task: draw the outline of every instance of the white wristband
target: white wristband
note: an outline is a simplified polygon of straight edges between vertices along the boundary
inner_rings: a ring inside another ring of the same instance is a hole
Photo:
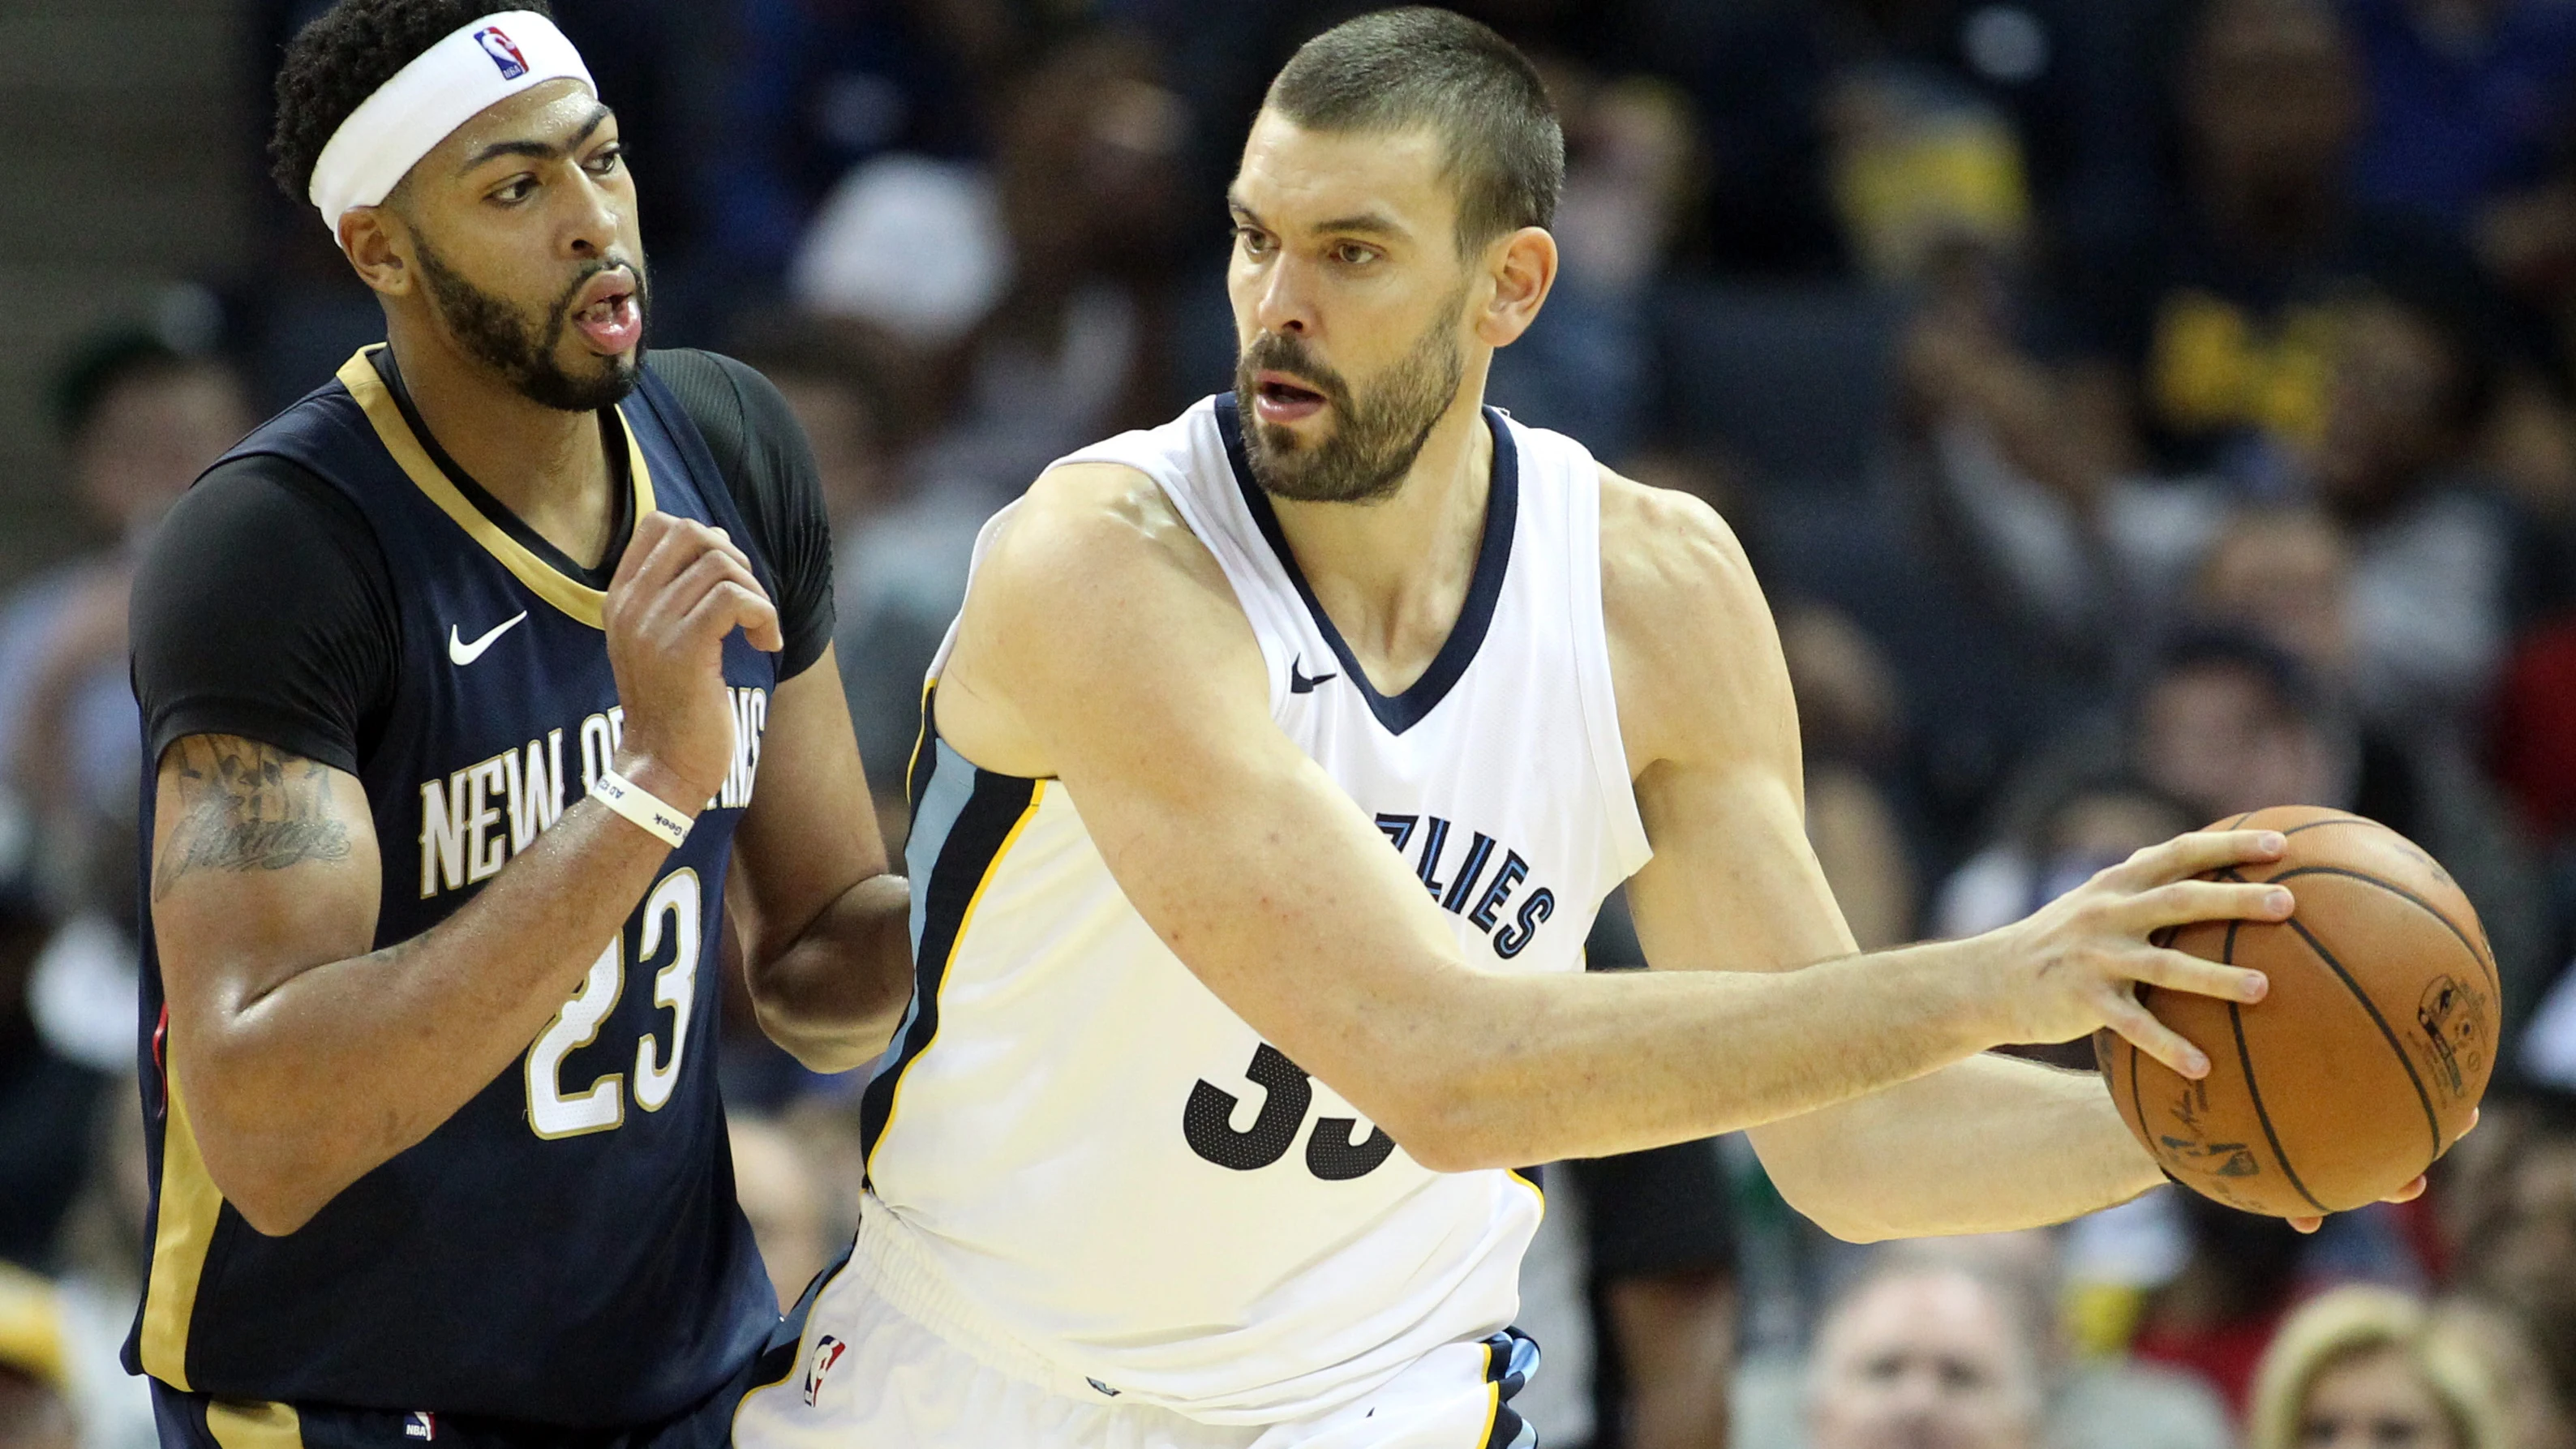
[[[589,794],[617,813],[676,849],[684,843],[694,818],[641,788],[614,770],[604,770],[592,785]]]

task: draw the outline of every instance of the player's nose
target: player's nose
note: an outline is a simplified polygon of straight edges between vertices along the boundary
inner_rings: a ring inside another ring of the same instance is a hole
[[[1255,295],[1254,320],[1261,330],[1280,335],[1304,335],[1312,329],[1311,307],[1299,268],[1292,262],[1284,258],[1267,270]]]
[[[586,260],[617,249],[623,219],[615,196],[599,179],[591,176],[585,168],[574,166],[578,182],[567,189],[572,197],[564,223],[563,250],[572,258]]]

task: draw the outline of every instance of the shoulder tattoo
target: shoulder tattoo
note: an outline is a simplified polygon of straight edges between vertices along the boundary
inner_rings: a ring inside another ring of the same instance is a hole
[[[162,900],[181,877],[200,871],[278,870],[309,860],[344,860],[352,850],[346,826],[330,813],[328,767],[267,745],[232,736],[200,735],[178,741],[164,771],[175,778],[179,812],[155,863],[153,897]]]

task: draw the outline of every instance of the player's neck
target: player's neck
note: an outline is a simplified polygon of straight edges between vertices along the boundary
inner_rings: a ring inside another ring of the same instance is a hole
[[[564,412],[530,400],[486,366],[463,357],[443,340],[393,322],[388,338],[407,391],[420,420],[454,462],[505,507],[575,562],[595,568],[605,553],[615,512],[608,494],[610,473],[597,414]]]
[[[1481,387],[1470,385],[1438,423],[1402,484],[1385,500],[1361,504],[1272,501],[1284,535],[1314,595],[1382,694],[1408,688],[1437,655],[1463,610],[1482,539],[1491,484],[1493,441],[1481,410]]]

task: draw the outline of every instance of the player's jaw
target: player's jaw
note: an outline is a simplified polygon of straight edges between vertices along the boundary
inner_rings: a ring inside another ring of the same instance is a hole
[[[531,401],[564,411],[585,412],[613,405],[633,389],[641,365],[649,310],[649,285],[642,259],[611,255],[586,262],[545,305],[528,308],[464,276],[422,237],[416,250],[429,299],[444,329],[463,352],[493,369]]]
[[[1402,358],[1380,370],[1363,393],[1318,358],[1303,338],[1264,332],[1245,345],[1238,363],[1235,394],[1243,416],[1247,457],[1257,482],[1274,497],[1309,502],[1368,502],[1388,497],[1401,486],[1437,424],[1455,402],[1465,373],[1462,352],[1454,327],[1436,319]],[[1457,305],[1436,314],[1443,319],[1456,315]]]

